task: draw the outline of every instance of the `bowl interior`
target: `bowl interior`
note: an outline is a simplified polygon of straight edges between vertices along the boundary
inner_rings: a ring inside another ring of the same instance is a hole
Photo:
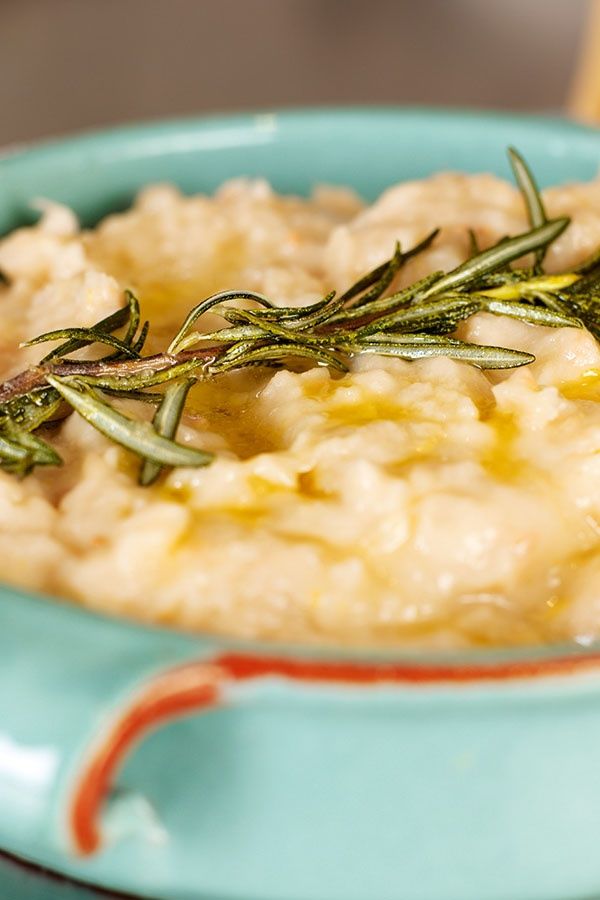
[[[400,180],[425,176],[438,170],[488,171],[508,178],[507,145],[517,146],[530,162],[541,185],[594,178],[600,162],[600,132],[558,119],[415,109],[358,109],[306,110],[173,121],[136,125],[59,140],[28,149],[7,152],[0,160],[0,234],[36,218],[31,201],[43,197],[70,204],[87,225],[109,212],[126,207],[141,186],[158,181],[176,182],[185,192],[211,191],[228,178],[239,176],[265,176],[278,191],[305,194],[316,184],[324,182],[352,186],[367,199],[374,199],[384,188]],[[123,633],[133,626],[73,608],[60,606],[0,585],[4,616],[24,616],[30,609],[38,616],[62,616],[102,620],[105,628]],[[531,650],[494,651],[493,656],[531,656]],[[556,654],[557,647],[536,649],[536,655]],[[165,640],[190,641],[189,637],[165,634]],[[233,643],[210,639],[221,646]],[[151,628],[134,626],[140,633]]]

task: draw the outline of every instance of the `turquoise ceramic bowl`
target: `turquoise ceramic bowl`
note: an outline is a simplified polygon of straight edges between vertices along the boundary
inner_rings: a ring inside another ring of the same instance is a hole
[[[247,645],[147,628],[98,616],[65,604],[1,588],[0,593],[0,849],[82,883],[128,894],[172,900],[585,900],[600,895],[600,653],[561,648],[437,657],[363,655]],[[505,146],[515,143],[531,161],[543,183],[591,178],[600,163],[600,134],[561,121],[433,111],[359,109],[312,111],[162,123],[82,136],[7,155],[0,161],[0,230],[7,230],[30,218],[29,199],[43,195],[72,205],[87,223],[128,202],[139,187],[154,180],[173,180],[188,191],[211,190],[226,178],[242,174],[267,176],[278,190],[306,192],[317,180],[352,185],[370,198],[395,181],[449,168],[507,174]],[[95,896],[90,888],[38,876],[0,855],[1,896],[39,898]]]

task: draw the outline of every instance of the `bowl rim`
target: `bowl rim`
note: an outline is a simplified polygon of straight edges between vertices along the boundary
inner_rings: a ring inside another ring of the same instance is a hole
[[[167,117],[145,118],[97,127],[89,127],[36,139],[20,141],[0,147],[0,166],[27,164],[42,160],[46,157],[58,157],[68,151],[86,149],[95,145],[104,150],[112,144],[125,140],[160,139],[160,152],[164,151],[166,138],[175,139],[216,130],[247,132],[258,128],[273,131],[280,127],[306,127],[312,124],[342,123],[347,120],[381,117],[425,122],[431,120],[449,125],[461,122],[472,125],[503,124],[521,126],[540,133],[561,131],[574,136],[600,137],[600,126],[573,120],[559,113],[534,113],[456,106],[377,104],[373,105],[349,103],[283,107],[259,107],[248,110]],[[153,151],[150,145],[146,152]]]
[[[307,643],[237,637],[214,632],[185,630],[182,626],[150,622],[89,607],[68,598],[20,588],[0,581],[0,602],[14,602],[21,615],[36,619],[39,614],[49,615],[57,622],[63,616],[90,626],[96,623],[113,633],[162,640],[172,649],[196,651],[197,656],[222,659],[246,657],[277,665],[287,660],[310,663],[358,665],[365,668],[382,666],[398,669],[398,681],[448,681],[476,681],[485,678],[485,673],[505,680],[588,668],[592,663],[600,667],[600,638],[586,645],[566,641],[553,643],[452,648],[432,648],[413,646],[350,644],[336,644],[332,641]]]
[[[256,128],[272,130],[327,123],[334,119],[339,123],[382,117],[457,126],[461,123],[484,126],[488,124],[520,126],[548,136],[564,135],[598,140],[600,152],[600,127],[572,121],[560,115],[534,114],[458,107],[377,105],[323,105],[288,108],[268,108],[239,112],[148,119],[98,128],[92,128],[0,148],[0,171],[57,159],[64,155],[89,149],[101,154],[126,142],[147,143],[146,154],[164,153],[166,139],[189,150],[191,144],[182,139],[209,134],[215,130],[247,135]],[[491,671],[529,662],[539,669],[539,674],[551,671],[557,662],[571,662],[576,669],[579,663],[600,662],[600,637],[586,645],[566,641],[538,645],[450,648],[426,648],[394,646],[342,645],[333,643],[293,643],[234,637],[206,631],[187,631],[181,627],[150,623],[90,608],[67,598],[25,589],[0,581],[0,600],[16,602],[24,614],[34,614],[43,606],[47,615],[76,617],[92,625],[96,622],[121,633],[129,631],[133,637],[146,633],[192,647],[200,645],[217,653],[240,652],[254,657],[354,662],[358,665],[397,664],[417,665],[426,670],[441,666],[459,671],[482,665]]]

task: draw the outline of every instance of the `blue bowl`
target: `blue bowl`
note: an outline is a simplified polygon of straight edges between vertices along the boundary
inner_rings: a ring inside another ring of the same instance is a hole
[[[600,894],[600,859],[595,840],[600,831],[600,652],[567,647],[441,655],[340,653],[239,643],[134,625],[4,587],[0,592],[0,847],[8,854],[86,884],[137,896],[181,900],[585,900]],[[40,195],[70,204],[87,224],[128,203],[141,186],[157,180],[174,181],[187,191],[209,191],[233,175],[265,175],[279,191],[307,192],[315,182],[350,184],[370,199],[394,182],[448,168],[508,175],[504,148],[513,143],[530,159],[542,184],[593,178],[600,162],[600,133],[558,120],[473,113],[386,109],[352,109],[290,112],[158,123],[81,136],[5,155],[0,161],[0,231],[6,231],[31,219],[29,200]],[[38,874],[20,878],[4,855],[0,875],[6,897],[58,897],[55,879],[35,893]],[[63,896],[88,897],[91,890],[73,882]]]

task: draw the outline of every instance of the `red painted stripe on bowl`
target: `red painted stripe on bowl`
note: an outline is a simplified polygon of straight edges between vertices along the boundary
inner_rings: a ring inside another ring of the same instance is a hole
[[[594,668],[600,665],[600,654],[539,659],[505,661],[471,664],[434,663],[430,664],[408,663],[376,663],[366,664],[350,661],[305,660],[297,658],[267,657],[232,653],[220,655],[214,662],[221,668],[226,669],[235,680],[277,676],[298,681],[364,685],[388,683],[422,684],[433,683],[463,683],[477,681],[492,681],[564,674],[587,668]]]
[[[218,704],[221,698],[221,689],[232,683],[271,677],[303,682],[360,686],[395,684],[433,684],[496,681],[568,674],[585,669],[597,669],[600,665],[600,654],[464,665],[401,663],[362,664],[353,662],[320,661],[228,653],[218,656],[215,660],[191,662],[164,672],[148,682],[103,734],[92,749],[79,774],[68,808],[68,827],[75,851],[81,855],[91,855],[102,844],[99,823],[101,807],[127,754],[148,732],[175,718],[204,711]]]
[[[98,823],[100,808],[110,789],[115,774],[134,744],[150,731],[169,720],[208,708],[216,702],[218,694],[217,683],[226,675],[208,664],[197,664],[170,670],[150,681],[105,733],[91,753],[81,774],[69,810],[69,824],[76,851],[82,855],[90,855],[100,847],[101,839]]]

